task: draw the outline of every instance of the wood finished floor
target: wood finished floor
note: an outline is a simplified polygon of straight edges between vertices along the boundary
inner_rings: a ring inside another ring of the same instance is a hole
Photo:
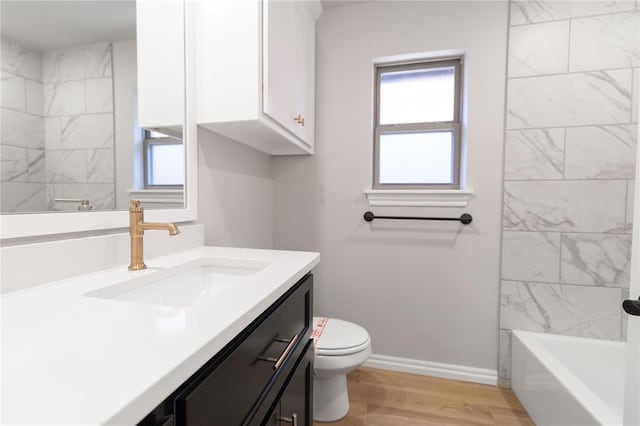
[[[512,391],[492,386],[368,368],[360,368],[348,375],[348,383],[351,408],[349,414],[342,420],[332,423],[313,423],[318,426],[328,425],[347,426],[403,426],[446,425],[534,425]]]

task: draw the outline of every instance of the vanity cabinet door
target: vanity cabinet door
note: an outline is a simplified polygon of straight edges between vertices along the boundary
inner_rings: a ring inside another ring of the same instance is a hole
[[[313,349],[312,344],[309,344],[302,358],[300,363],[294,372],[280,400],[281,425],[292,424],[294,416],[298,419],[296,423],[299,426],[312,425],[312,403],[313,365]]]
[[[246,422],[246,426],[261,426],[271,421],[271,411],[275,406],[280,411],[279,426],[293,425],[295,416],[295,424],[299,426],[310,426],[312,422],[312,394],[313,372],[312,368],[313,354],[312,340],[308,339],[303,342],[304,348],[291,363],[295,365],[284,380],[272,387],[260,406],[256,410],[254,416]]]
[[[277,403],[273,410],[267,417],[262,424],[264,426],[281,426],[281,422],[280,420],[281,416],[280,405],[281,404]]]

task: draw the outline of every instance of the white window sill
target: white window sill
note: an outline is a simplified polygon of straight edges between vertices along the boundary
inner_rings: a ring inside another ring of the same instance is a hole
[[[400,206],[423,207],[466,207],[474,192],[472,189],[455,189],[433,190],[417,190],[407,189],[399,190],[364,190],[370,206]]]
[[[184,206],[184,193],[183,189],[131,189],[128,191],[130,199],[136,199],[142,202],[144,207],[149,208],[170,206],[179,208]]]

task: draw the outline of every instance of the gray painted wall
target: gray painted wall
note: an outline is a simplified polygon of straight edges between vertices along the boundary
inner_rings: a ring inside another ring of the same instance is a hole
[[[511,9],[505,155],[503,245],[502,258],[500,382],[508,386],[510,374],[510,330],[516,329],[604,339],[619,340],[624,336],[624,320],[620,304],[628,294],[631,239],[632,198],[635,168],[638,68],[640,61],[637,5],[633,0],[612,2],[512,2]]]
[[[199,128],[198,132],[199,152],[199,161],[198,222],[205,225],[205,244],[211,245],[258,248],[273,248],[273,215],[274,193],[271,166],[271,156],[224,137]]]
[[[323,259],[316,271],[315,305],[317,313],[353,321],[364,326],[371,334],[374,354],[497,370],[497,348],[503,133],[507,22],[507,2],[372,2],[327,9],[318,21],[316,109],[316,156],[274,158],[275,198],[275,248],[319,250]],[[476,193],[467,208],[412,208],[400,207],[370,208],[378,214],[419,215],[458,215],[467,210],[474,215],[474,224],[464,228],[454,223],[363,222],[361,214],[370,209],[363,192],[371,186],[373,93],[373,62],[375,58],[445,50],[463,50],[468,71],[465,77],[466,106],[467,183]]]

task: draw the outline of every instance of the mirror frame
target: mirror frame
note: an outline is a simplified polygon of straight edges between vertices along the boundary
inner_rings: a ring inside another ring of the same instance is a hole
[[[185,179],[184,208],[164,209],[150,209],[145,211],[145,219],[150,221],[171,222],[188,222],[197,220],[198,204],[198,160],[196,82],[195,29],[195,2],[190,0],[171,0],[184,3],[185,83],[185,110],[184,133],[185,155]],[[119,210],[117,211],[68,212],[44,213],[7,214],[0,215],[0,240],[80,232],[101,231],[129,227],[129,210]]]

